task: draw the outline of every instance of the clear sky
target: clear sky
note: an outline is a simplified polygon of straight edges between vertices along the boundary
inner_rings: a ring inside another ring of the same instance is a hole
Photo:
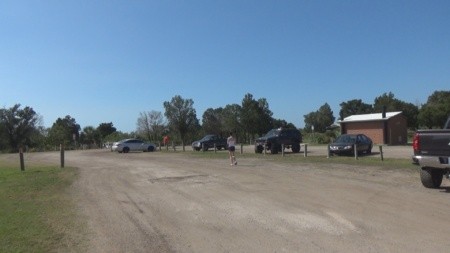
[[[240,104],[245,94],[251,93],[255,99],[266,98],[274,118],[283,119],[300,127],[304,126],[304,116],[328,102],[338,119],[341,102],[356,99],[372,104],[375,98],[387,92],[392,92],[399,100],[422,105],[435,90],[450,90],[450,0],[375,0],[296,0],[292,1],[242,0],[161,0],[155,1],[123,0],[119,1],[61,0],[1,0],[0,5],[0,107],[8,108],[17,103],[31,107],[43,117],[45,126],[50,127],[58,117],[72,116],[82,127],[89,126],[97,127],[102,122],[112,122],[118,130],[126,132],[134,131],[139,113],[152,110],[164,112],[163,101],[169,101],[176,95],[193,100],[199,121],[207,108],[223,107],[229,104]]]

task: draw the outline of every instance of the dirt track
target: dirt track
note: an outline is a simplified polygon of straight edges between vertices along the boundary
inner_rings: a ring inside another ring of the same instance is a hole
[[[180,153],[166,153],[162,152],[121,154],[99,150],[66,152],[66,165],[80,168],[80,178],[73,187],[74,196],[79,202],[80,210],[88,219],[90,233],[89,252],[448,252],[450,248],[449,183],[446,179],[443,188],[434,191],[421,186],[417,170],[389,170],[370,167],[359,167],[335,164],[313,164],[305,165],[265,163],[263,159],[238,157],[239,165],[231,167],[226,159],[207,159],[190,157]],[[28,160],[58,161],[59,153],[27,154]]]

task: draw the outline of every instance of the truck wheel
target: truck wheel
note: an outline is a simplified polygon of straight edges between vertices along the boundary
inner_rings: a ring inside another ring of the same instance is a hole
[[[439,188],[442,182],[443,178],[443,174],[444,174],[442,170],[433,169],[429,168],[422,168],[420,172],[420,175],[421,181],[424,187],[429,188]]]
[[[300,151],[300,145],[298,144],[293,144],[291,148],[292,152],[295,153],[299,153]]]
[[[279,152],[278,147],[276,144],[272,144],[270,150],[271,150],[271,154],[278,154],[278,150]]]

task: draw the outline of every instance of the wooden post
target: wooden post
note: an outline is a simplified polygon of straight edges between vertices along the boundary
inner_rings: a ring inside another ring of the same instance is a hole
[[[383,160],[384,162],[384,157],[383,152],[382,145],[379,145],[379,149],[382,162]]]
[[[217,150],[216,143],[214,143],[214,153],[217,153]]]
[[[330,158],[330,144],[328,144],[327,147],[327,158]]]
[[[161,142],[158,142],[159,147],[159,151],[161,151]]]
[[[24,158],[23,153],[23,149],[21,148],[19,148],[19,153],[20,165],[21,171],[25,171]]]
[[[65,161],[64,152],[64,145],[62,144],[60,144],[60,158],[61,168],[64,168],[64,161],[65,163],[64,159]]]
[[[267,143],[264,143],[264,155],[268,154],[267,153]]]
[[[201,146],[202,152],[205,152],[204,145],[204,144],[203,142]]]
[[[176,148],[173,140],[172,143],[173,151],[176,151]]]
[[[284,144],[280,145],[282,146],[282,156],[284,157],[285,156],[284,149],[285,149]]]
[[[304,157],[307,157],[307,154],[308,150],[307,149],[308,145],[306,144],[304,144],[305,148],[304,146]]]
[[[354,154],[355,160],[358,160],[358,154],[357,145],[355,142],[354,147]]]
[[[240,144],[240,154],[243,154],[243,144]]]

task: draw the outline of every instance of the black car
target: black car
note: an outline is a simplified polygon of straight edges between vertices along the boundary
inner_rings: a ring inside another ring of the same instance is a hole
[[[363,134],[343,134],[336,139],[330,146],[330,153],[339,155],[341,154],[345,154],[349,155],[354,154],[354,149],[356,143],[357,149],[358,154],[365,153],[370,154],[373,146],[373,142],[370,138]]]
[[[295,129],[289,129],[279,128],[277,129],[273,129],[268,132],[265,136],[258,138],[255,142],[255,153],[262,153],[264,149],[269,150],[272,154],[276,154],[282,150],[282,144],[286,148],[290,148],[293,153],[297,153],[300,152],[300,144],[302,141],[302,136],[299,130]]]
[[[203,149],[203,151],[206,151],[210,148],[214,148],[214,146],[219,150],[223,149],[222,148],[226,149],[227,147],[227,140],[217,135],[210,134],[205,136],[201,139],[193,142],[192,145],[193,150],[198,151],[199,151]]]

